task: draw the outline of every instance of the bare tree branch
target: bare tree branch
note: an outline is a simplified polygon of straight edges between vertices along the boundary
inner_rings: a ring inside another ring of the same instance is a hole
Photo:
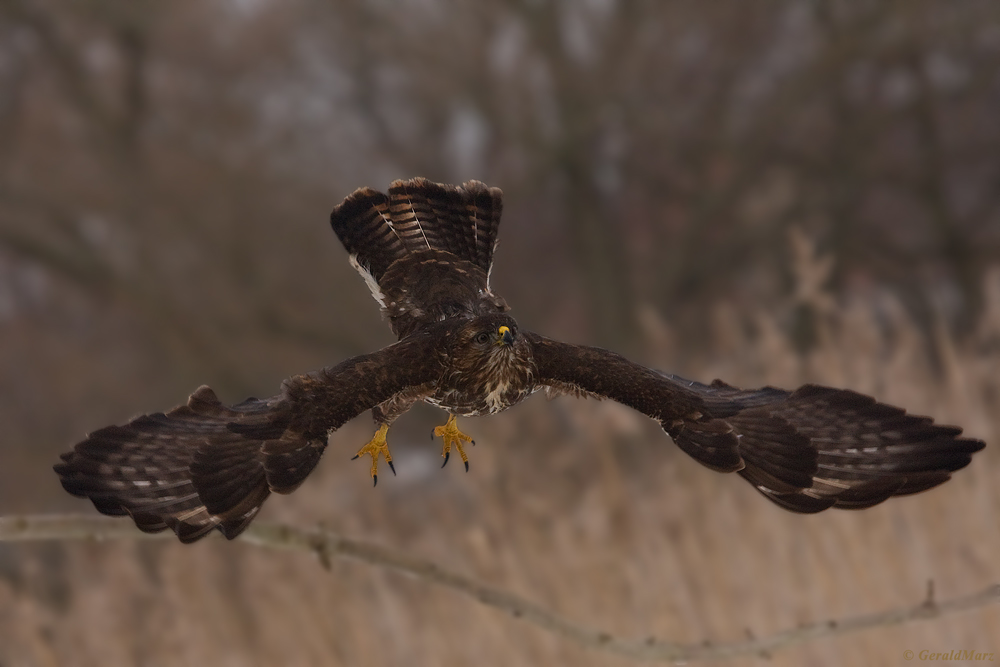
[[[410,575],[427,582],[449,588],[569,640],[580,646],[634,659],[669,662],[709,661],[745,656],[768,656],[779,650],[817,639],[930,619],[1000,603],[1000,583],[978,592],[939,601],[934,598],[933,582],[929,582],[925,600],[919,604],[806,625],[764,637],[719,644],[708,641],[692,644],[666,641],[651,637],[643,639],[626,639],[576,623],[517,595],[447,570],[432,561],[412,556],[378,545],[345,537],[323,528],[305,529],[279,523],[256,522],[238,539],[267,548],[314,552],[327,570],[333,557],[351,558]],[[142,533],[127,521],[104,517],[75,515],[0,516],[0,542],[56,540],[169,539],[174,535],[168,531],[155,534]]]

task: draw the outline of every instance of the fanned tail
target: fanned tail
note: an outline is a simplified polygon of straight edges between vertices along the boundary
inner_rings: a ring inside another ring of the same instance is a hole
[[[469,181],[460,186],[438,184],[423,178],[392,181],[387,195],[368,188],[356,190],[331,212],[331,225],[351,257],[352,264],[368,281],[370,287],[380,285],[382,277],[393,262],[410,254],[428,250],[444,251],[477,266],[489,274],[502,208],[502,192],[477,181]]]

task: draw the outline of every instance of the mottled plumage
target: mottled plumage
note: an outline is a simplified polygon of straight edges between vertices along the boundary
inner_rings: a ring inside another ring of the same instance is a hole
[[[490,291],[489,278],[502,206],[500,190],[473,180],[460,187],[437,184],[418,178],[407,181],[394,181],[387,195],[367,188],[357,190],[332,211],[331,225],[348,252],[351,263],[365,279],[375,299],[380,303],[394,333],[401,339],[428,323],[448,318],[463,318],[510,310],[505,301]]]
[[[701,463],[719,472],[737,472],[769,499],[792,512],[816,512],[831,507],[863,509],[893,496],[921,492],[945,481],[985,445],[981,441],[960,437],[961,429],[937,424],[853,391],[806,385],[792,392],[771,387],[744,391],[717,381],[708,386],[643,367],[607,350],[557,342],[519,328],[504,300],[490,291],[489,278],[501,210],[501,191],[473,181],[454,187],[416,179],[391,183],[388,196],[367,188],[356,191],[332,212],[331,223],[399,339],[396,344],[319,371],[289,378],[276,397],[226,406],[204,385],[183,406],[94,431],[54,466],[67,492],[90,498],[101,513],[131,516],[142,531],[174,530],[182,541],[191,542],[217,528],[230,540],[244,530],[271,492],[288,493],[296,489],[319,461],[332,431],[370,408],[379,430],[357,455],[372,455],[371,473],[376,481],[379,455],[393,466],[385,437],[390,423],[420,399],[451,412],[448,424],[435,430],[444,440],[445,463],[453,445],[468,465],[462,443],[472,440],[456,428],[454,415],[494,414],[514,405],[537,390],[613,399],[657,420],[678,446]]]

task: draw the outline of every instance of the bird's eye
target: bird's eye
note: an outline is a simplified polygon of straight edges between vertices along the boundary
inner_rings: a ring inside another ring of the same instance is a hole
[[[475,339],[477,343],[482,344],[487,344],[490,340],[490,334],[486,332],[482,332],[477,335]]]

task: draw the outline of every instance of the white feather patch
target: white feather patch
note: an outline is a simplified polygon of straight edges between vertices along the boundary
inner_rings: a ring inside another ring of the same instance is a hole
[[[357,261],[357,253],[349,255],[349,262],[352,267],[355,268],[364,279],[374,299],[384,308],[385,306],[384,296],[379,287],[377,282],[370,272]]]
[[[486,403],[489,408],[490,413],[493,414],[501,411],[508,407],[503,401],[503,397],[509,387],[509,382],[503,381],[496,384],[486,396]]]

